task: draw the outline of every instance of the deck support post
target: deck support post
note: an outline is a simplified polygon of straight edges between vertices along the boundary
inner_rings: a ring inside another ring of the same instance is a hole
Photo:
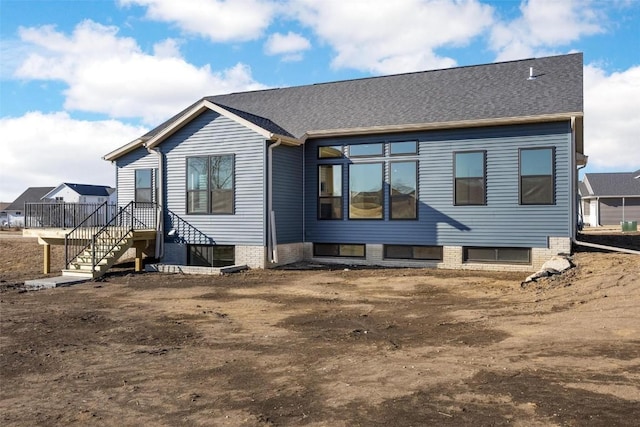
[[[46,242],[43,246],[43,273],[48,275],[51,271],[51,245],[47,243]]]
[[[146,246],[147,242],[145,241],[136,241],[135,243],[134,241],[135,255],[135,272],[139,272],[143,271],[143,264],[142,259],[143,255],[143,251]]]

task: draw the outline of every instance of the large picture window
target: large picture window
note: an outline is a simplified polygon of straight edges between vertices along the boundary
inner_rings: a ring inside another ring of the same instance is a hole
[[[390,162],[390,215],[391,219],[416,219],[417,215],[416,206],[417,166],[417,162],[412,161],[406,162]]]
[[[519,184],[520,192],[520,204],[525,205],[537,204],[544,205],[549,205],[554,204],[554,152],[553,148],[537,148],[535,149],[521,149],[519,166],[520,172],[520,180]]]
[[[353,164],[349,165],[349,219],[382,219],[384,202],[383,191],[383,163],[368,163],[366,164]]]
[[[454,153],[454,167],[455,173],[454,194],[455,205],[482,205],[486,204],[486,193],[485,158],[486,154],[483,150],[476,152],[460,152]]]
[[[234,155],[223,155],[221,156],[197,157],[187,158],[187,213],[234,214]]]
[[[319,177],[318,202],[319,210],[318,215],[319,219],[342,219],[342,165],[319,165],[318,169]]]
[[[135,202],[153,202],[153,186],[152,169],[136,169],[135,172]]]

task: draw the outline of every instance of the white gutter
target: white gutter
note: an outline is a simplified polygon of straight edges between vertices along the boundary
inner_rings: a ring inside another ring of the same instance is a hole
[[[277,243],[276,232],[275,213],[273,210],[273,149],[281,145],[283,140],[279,137],[276,142],[268,147],[268,202],[269,224],[269,233],[267,237],[267,245],[269,253],[269,259],[271,263],[278,263]]]
[[[157,227],[156,236],[156,243],[155,254],[158,259],[162,258],[164,254],[164,216],[163,205],[164,207],[163,198],[163,157],[162,153],[159,149],[146,147],[149,153],[155,153],[158,157],[158,173],[156,178],[157,182],[157,200],[158,208],[156,214]]]
[[[462,120],[454,121],[391,125],[387,125],[364,127],[344,128],[307,131],[300,139],[303,144],[307,139],[314,138],[336,137],[341,136],[368,135],[384,133],[407,132],[474,127],[479,127],[520,124],[570,120],[584,116],[582,112],[566,112],[568,113],[547,114],[532,116],[526,116],[495,118]]]

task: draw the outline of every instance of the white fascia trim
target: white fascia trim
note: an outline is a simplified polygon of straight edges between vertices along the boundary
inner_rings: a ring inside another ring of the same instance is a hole
[[[207,100],[202,100],[189,111],[180,118],[151,138],[143,145],[148,148],[154,148],[164,140],[182,127],[194,117],[207,109],[214,111],[223,116],[228,118],[257,133],[268,140],[275,140],[279,138],[285,143],[292,145],[301,145],[300,141],[294,138],[282,135],[274,134],[235,114]]]
[[[378,126],[327,130],[309,131],[304,134],[302,141],[312,138],[373,134],[406,132],[430,130],[476,127],[484,127],[498,125],[537,123],[565,120],[571,120],[572,117],[579,117],[583,116],[583,112],[569,112],[571,113],[552,114],[532,116],[526,116],[499,118],[479,119],[442,122]]]
[[[595,196],[595,192],[589,182],[588,178],[588,174],[585,174],[585,175],[582,182],[587,188],[590,194]]]
[[[109,161],[113,161],[125,154],[134,150],[139,147],[143,145],[144,140],[141,138],[139,138],[109,153],[102,157],[103,160]]]

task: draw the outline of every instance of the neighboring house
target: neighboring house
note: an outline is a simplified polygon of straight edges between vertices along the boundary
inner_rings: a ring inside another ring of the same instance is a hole
[[[108,186],[67,183],[63,183],[58,186],[42,197],[42,200],[48,200],[69,203],[94,204],[101,204],[107,202],[116,202],[117,198],[112,195],[116,190]]]
[[[5,210],[11,203],[0,202],[0,226],[7,226],[8,224],[8,216],[6,211]]]
[[[41,202],[42,197],[53,189],[55,187],[29,187],[3,211],[8,215],[6,220],[9,226],[16,227],[24,227],[25,203],[34,203]]]
[[[622,221],[635,221],[640,222],[640,170],[635,172],[615,173],[586,173],[580,184],[580,190],[582,214],[585,225],[594,226],[615,225],[619,226]]]
[[[575,54],[302,86],[205,97],[148,133],[103,157],[115,164],[119,206],[135,200],[156,202],[164,208],[163,237],[156,249],[162,263],[185,265],[218,265],[241,264],[260,268],[303,260],[355,264],[426,266],[450,268],[535,270],[552,255],[569,252],[577,227],[577,166],[586,164],[583,148],[583,55]]]

